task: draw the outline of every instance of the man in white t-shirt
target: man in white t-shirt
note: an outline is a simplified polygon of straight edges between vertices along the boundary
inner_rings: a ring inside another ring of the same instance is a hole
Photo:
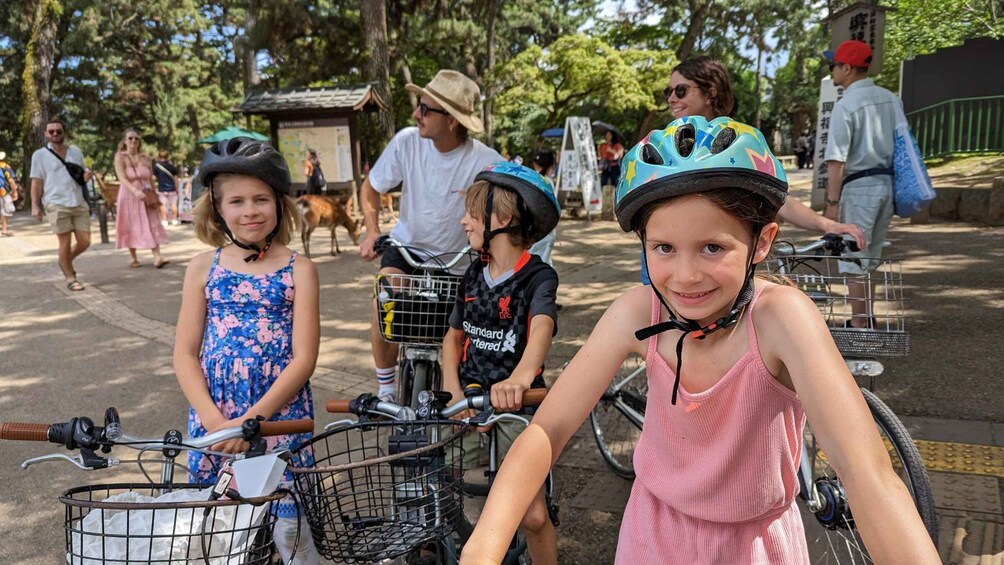
[[[30,171],[31,182],[32,214],[41,222],[46,215],[58,240],[58,261],[66,280],[67,288],[73,291],[85,290],[83,286],[77,279],[72,261],[90,246],[90,224],[89,207],[84,197],[82,186],[72,177],[67,167],[67,163],[76,168],[82,175],[81,180],[86,183],[92,175],[91,171],[85,168],[84,156],[78,147],[66,144],[66,126],[61,120],[53,119],[48,122],[45,129],[45,136],[48,141],[47,146],[36,150],[32,155]],[[76,240],[76,244],[71,246],[71,234]]]
[[[456,71],[442,69],[424,89],[410,83],[405,88],[420,97],[420,103],[412,115],[418,126],[401,129],[392,139],[371,170],[360,191],[367,235],[360,246],[361,257],[367,261],[375,260],[374,243],[380,235],[379,222],[380,197],[398,185],[402,187],[398,222],[390,232],[394,238],[409,246],[425,250],[435,255],[459,251],[468,243],[460,221],[464,215],[464,190],[472,184],[476,174],[492,163],[504,160],[496,151],[469,137],[467,132],[483,132],[483,121],[475,115],[475,103],[480,97],[480,89],[471,79]],[[395,378],[398,345],[382,340],[375,302],[370,334],[381,399],[395,398]],[[395,248],[382,254],[380,274],[408,274],[414,271]]]

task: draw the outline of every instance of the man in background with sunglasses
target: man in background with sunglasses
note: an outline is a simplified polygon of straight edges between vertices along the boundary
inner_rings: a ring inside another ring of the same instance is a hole
[[[856,224],[863,230],[867,241],[867,248],[851,256],[878,258],[882,257],[882,247],[894,209],[892,168],[897,107],[901,107],[901,102],[895,94],[877,85],[867,75],[872,59],[872,49],[862,41],[848,40],[840,44],[837,50],[823,53],[829,62],[834,85],[844,88],[843,96],[834,105],[830,119],[828,139],[824,154],[828,173],[825,216],[837,221]],[[876,269],[878,262],[845,261],[840,263],[841,272],[859,274]],[[856,300],[852,303],[863,307],[866,291],[862,284],[849,285],[849,292]],[[863,313],[848,321],[850,327],[867,327],[871,322]]]
[[[89,208],[80,182],[71,175],[70,168],[75,168],[78,177],[83,170],[81,181],[85,183],[91,178],[92,172],[85,167],[84,157],[80,149],[66,143],[66,125],[58,119],[52,119],[46,124],[45,135],[48,145],[33,152],[30,170],[32,206],[32,215],[41,222],[46,215],[58,240],[58,260],[69,291],[81,291],[85,288],[77,279],[73,261],[89,247],[91,241]],[[71,245],[71,234],[77,243]]]
[[[360,250],[363,259],[371,262],[375,257],[374,244],[380,233],[379,220],[380,196],[401,185],[401,197],[398,223],[391,230],[392,236],[406,245],[428,251],[435,255],[459,251],[468,243],[460,221],[464,214],[464,190],[472,184],[476,174],[492,163],[504,160],[496,151],[469,137],[469,132],[480,133],[484,130],[482,120],[476,115],[475,104],[482,95],[476,83],[461,73],[442,69],[424,89],[411,83],[405,88],[420,98],[420,103],[411,115],[417,126],[404,128],[393,137],[362,184],[360,195],[366,231]],[[371,341],[379,387],[378,396],[383,399],[395,399],[396,387],[397,345],[382,340],[374,302]],[[380,273],[385,274],[411,274],[413,270],[396,249],[388,249],[382,256]],[[456,274],[462,274],[468,264],[461,263]]]

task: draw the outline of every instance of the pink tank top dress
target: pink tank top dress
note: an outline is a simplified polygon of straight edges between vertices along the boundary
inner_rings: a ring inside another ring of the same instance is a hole
[[[657,350],[658,335],[650,338],[646,360],[649,383],[649,396],[644,427],[633,456],[636,479],[622,520],[615,562],[620,565],[657,564],[809,564],[803,527],[795,499],[799,489],[797,475],[805,416],[797,395],[778,382],[769,372],[760,355],[753,324],[753,315],[760,288],[743,316],[748,329],[749,349],[723,377],[707,391],[691,394],[681,382],[677,405],[670,404],[675,374]],[[651,323],[660,321],[660,303],[653,293]]]

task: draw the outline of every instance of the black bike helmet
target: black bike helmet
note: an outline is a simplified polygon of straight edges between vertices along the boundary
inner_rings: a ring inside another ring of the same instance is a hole
[[[246,137],[236,137],[218,142],[207,149],[199,168],[199,181],[209,192],[213,208],[214,219],[230,240],[239,247],[254,252],[245,258],[245,262],[256,261],[264,257],[280,227],[283,216],[282,196],[288,196],[291,191],[292,180],[286,161],[278,151],[269,144]],[[217,174],[231,174],[251,176],[259,179],[268,184],[276,194],[276,225],[266,238],[265,246],[261,249],[255,244],[244,244],[236,240],[218,210],[212,185],[213,179]]]
[[[482,257],[486,259],[490,240],[499,233],[520,231],[528,240],[536,241],[550,233],[557,226],[560,215],[560,207],[550,182],[539,173],[527,167],[510,162],[498,162],[490,165],[476,175],[475,181],[486,181],[490,184],[486,199],[486,210],[484,240],[482,252]],[[492,185],[509,189],[517,193],[522,224],[490,231],[490,220],[492,213],[493,192]]]
[[[673,197],[704,192],[722,188],[737,188],[757,195],[774,214],[784,203],[788,188],[786,176],[782,166],[770,150],[762,134],[755,128],[724,117],[709,121],[700,116],[677,119],[662,130],[653,131],[625,155],[622,166],[624,171],[615,192],[615,210],[620,227],[625,231],[637,230],[642,241],[643,260],[647,261],[644,226],[640,225],[641,212],[653,203]],[[669,320],[637,331],[636,336],[640,341],[665,331],[676,329],[683,332],[676,345],[677,364],[672,403],[676,402],[682,364],[682,349],[685,337],[692,332],[698,340],[717,330],[729,327],[736,323],[742,310],[753,299],[753,276],[756,267],[751,250],[744,285],[727,314],[704,327],[692,319],[677,317],[654,284],[652,289],[669,315]]]

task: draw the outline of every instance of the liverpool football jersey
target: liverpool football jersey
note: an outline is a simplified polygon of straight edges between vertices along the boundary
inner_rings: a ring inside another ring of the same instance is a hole
[[[519,363],[528,342],[531,319],[537,315],[547,315],[555,321],[554,334],[557,330],[556,290],[558,283],[557,273],[537,256],[524,251],[514,268],[512,275],[491,284],[486,279],[485,267],[476,260],[465,273],[450,320],[451,327],[465,332],[460,367],[461,386],[477,383],[487,390],[494,384],[508,378]],[[540,367],[531,386],[535,388],[545,387]]]

